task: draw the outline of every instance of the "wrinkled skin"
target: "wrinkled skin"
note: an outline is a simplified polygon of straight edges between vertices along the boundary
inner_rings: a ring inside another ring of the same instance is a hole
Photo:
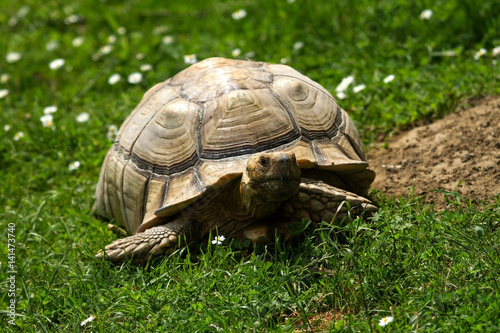
[[[132,257],[135,263],[141,263],[152,257],[169,254],[183,241],[197,241],[211,232],[223,235],[230,235],[242,239],[250,239],[253,243],[263,244],[271,242],[276,232],[281,233],[287,240],[291,235],[286,223],[281,219],[265,219],[274,213],[289,220],[311,219],[319,221],[324,220],[331,221],[348,216],[347,207],[343,204],[348,201],[354,214],[360,214],[364,211],[372,212],[376,210],[367,199],[320,181],[301,177],[301,170],[293,153],[256,153],[249,158],[246,169],[241,178],[230,183],[221,189],[194,203],[163,224],[156,226],[145,231],[113,242],[105,248],[105,252],[99,251],[96,257],[105,257],[114,262],[122,262],[128,257]]]
[[[213,230],[226,235],[238,235],[248,226],[277,211],[281,204],[299,191],[300,177],[300,168],[293,153],[258,153],[251,156],[248,161],[246,170],[239,181],[234,181],[203,199],[180,212],[174,219],[140,233],[116,241],[105,247],[105,254],[111,261],[118,262],[122,261],[128,256],[134,255],[136,263],[142,261],[149,256],[163,255],[172,251],[179,244],[179,236],[184,235],[187,241],[196,241]],[[103,257],[101,250],[96,256]],[[256,235],[257,239],[263,235]]]
[[[240,192],[242,205],[246,208],[248,214],[254,215],[260,208],[264,211],[258,215],[267,215],[275,211],[275,207],[283,202],[298,192],[299,188],[301,171],[293,153],[259,153],[251,156],[248,161],[246,170],[242,177],[240,185]],[[269,206],[268,209],[263,207]]]

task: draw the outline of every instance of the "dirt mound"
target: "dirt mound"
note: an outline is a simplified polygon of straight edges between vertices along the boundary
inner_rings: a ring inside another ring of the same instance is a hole
[[[370,166],[377,174],[373,187],[387,194],[396,196],[408,194],[412,191],[416,195],[427,194],[426,202],[437,202],[437,208],[444,208],[444,195],[432,190],[437,189],[449,191],[456,191],[462,196],[467,199],[487,201],[500,192],[500,97],[484,99],[476,106],[467,110],[459,110],[429,125],[421,126],[395,136],[388,141],[388,148],[379,148],[368,151]]]

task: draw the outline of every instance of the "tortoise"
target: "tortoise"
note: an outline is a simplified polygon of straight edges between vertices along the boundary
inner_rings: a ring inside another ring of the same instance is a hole
[[[95,213],[105,218],[119,220],[131,236],[113,242],[97,253],[96,257],[105,257],[114,262],[121,262],[130,257],[136,262],[143,262],[149,258],[169,254],[179,245],[201,240],[211,233],[245,239],[261,244],[273,241],[276,231],[286,239],[291,238],[290,221],[305,219],[337,223],[346,217],[375,212],[376,208],[365,197],[376,174],[369,167],[359,134],[348,114],[340,108],[329,92],[319,84],[288,66],[251,61],[209,58],[191,66],[169,79],[152,87],[124,122],[104,160],[96,191]]]

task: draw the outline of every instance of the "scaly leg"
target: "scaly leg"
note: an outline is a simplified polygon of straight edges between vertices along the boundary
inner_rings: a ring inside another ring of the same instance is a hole
[[[369,215],[377,211],[377,209],[368,199],[345,190],[330,185],[320,181],[302,178],[299,190],[297,194],[285,202],[281,209],[283,215],[289,218],[304,219],[309,219],[315,222],[325,221],[326,222],[339,221],[349,216],[348,205],[350,208],[350,213],[352,217],[358,216],[362,213]]]
[[[163,255],[172,253],[179,243],[179,237],[185,236],[189,239],[192,227],[195,222],[191,219],[187,218],[181,218],[163,225],[153,227],[142,232],[122,239],[118,239],[105,247],[103,254],[101,249],[95,256],[99,258],[106,258],[113,262],[122,262],[127,258],[133,257],[134,262],[145,262],[149,257]]]

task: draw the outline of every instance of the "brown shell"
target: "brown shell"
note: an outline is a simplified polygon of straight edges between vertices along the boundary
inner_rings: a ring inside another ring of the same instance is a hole
[[[170,79],[151,88],[123,124],[105,159],[96,192],[96,209],[100,215],[120,219],[131,234],[154,226],[158,217],[169,217],[199,198],[209,190],[219,187],[241,176],[250,154],[263,151],[294,151],[301,167],[331,170],[348,180],[358,182],[361,191],[365,191],[373,178],[373,173],[366,169],[368,165],[360,137],[351,119],[337,104],[335,100],[322,86],[287,66],[247,61],[210,58],[191,66]]]

